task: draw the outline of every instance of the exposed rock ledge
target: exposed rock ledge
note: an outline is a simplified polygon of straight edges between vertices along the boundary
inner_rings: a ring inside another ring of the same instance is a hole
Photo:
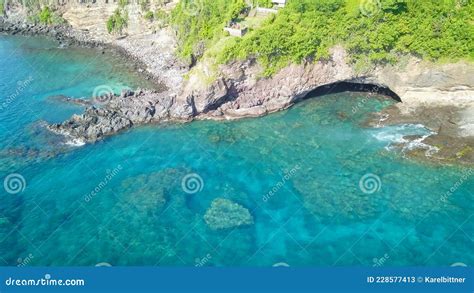
[[[414,123],[424,123],[422,116],[417,115],[418,111],[428,108],[450,107],[449,115],[440,111],[440,123],[432,130],[438,133],[440,127],[446,123],[450,124],[449,136],[460,139],[467,138],[467,144],[472,143],[470,138],[474,137],[474,130],[472,118],[474,114],[474,66],[462,62],[444,65],[433,65],[412,59],[403,68],[390,66],[378,68],[364,75],[356,74],[351,66],[347,64],[345,51],[339,47],[332,49],[332,57],[328,61],[302,65],[292,65],[282,70],[271,78],[259,78],[262,69],[252,60],[221,66],[218,79],[209,86],[196,75],[191,75],[177,95],[175,91],[161,93],[146,91],[139,91],[135,93],[124,93],[119,96],[111,96],[109,101],[99,108],[91,107],[81,116],[76,115],[64,123],[50,126],[51,130],[85,142],[92,142],[134,125],[172,120],[187,121],[194,119],[234,119],[246,117],[256,117],[287,108],[303,98],[316,88],[343,81],[366,84],[372,84],[393,90],[402,101],[394,106],[396,110],[391,110],[398,118],[405,116],[413,119],[394,119],[393,123],[409,120]],[[433,123],[425,123],[429,128]],[[391,123],[389,119],[383,123]],[[456,120],[454,127],[451,122]]]
[[[136,125],[174,120],[177,121],[182,119],[186,120],[191,117],[192,110],[185,104],[176,104],[176,99],[173,93],[169,91],[163,92],[159,92],[144,90],[139,90],[135,91],[124,91],[119,95],[110,95],[92,99],[90,100],[99,102],[98,104],[87,107],[85,111],[82,115],[74,115],[68,120],[62,123],[49,125],[48,129],[58,134],[64,135],[74,142],[79,144],[91,142],[95,142],[103,138]]]
[[[363,74],[357,73],[346,61],[346,52],[340,47],[334,48],[328,61],[286,67],[271,78],[261,78],[262,70],[253,59],[221,66],[213,76],[217,76],[216,81],[209,85],[206,73],[213,70],[203,62],[198,63],[186,82],[183,77],[187,70],[173,55],[177,45],[172,29],[166,28],[155,32],[149,29],[143,32],[139,14],[132,14],[131,20],[139,30],[125,38],[116,39],[104,33],[103,15],[110,14],[115,6],[105,5],[93,8],[72,4],[64,6],[64,16],[71,26],[54,27],[28,24],[25,9],[18,5],[10,7],[6,17],[0,17],[0,31],[12,34],[49,35],[66,45],[109,46],[118,49],[133,61],[137,69],[144,75],[156,78],[167,86],[168,91],[161,93],[150,91],[125,92],[118,96],[109,96],[106,103],[94,105],[86,100],[80,102],[89,108],[81,115],[75,115],[66,122],[48,126],[52,131],[69,137],[76,142],[93,142],[135,125],[173,120],[177,121],[197,119],[231,119],[260,116],[289,107],[315,89],[343,81],[375,85],[393,91],[402,102],[383,111],[372,123],[379,125],[382,119],[384,124],[405,122],[424,124],[438,134],[428,138],[432,144],[444,145],[451,158],[460,156],[470,163],[474,162],[474,120],[474,65],[460,62],[454,64],[434,65],[412,58],[402,66],[384,66]],[[61,99],[67,101],[67,96]]]
[[[373,84],[384,88],[388,88],[395,92],[402,102],[398,106],[404,113],[408,113],[420,106],[434,106],[445,105],[465,107],[474,103],[474,65],[461,62],[455,64],[439,65],[432,65],[413,58],[403,67],[387,66],[375,69],[364,74],[357,74],[351,66],[346,63],[346,54],[343,48],[335,47],[332,51],[331,60],[303,65],[292,65],[285,68],[270,79],[260,78],[261,69],[251,60],[244,62],[236,62],[230,65],[221,67],[219,80],[210,86],[202,87],[203,82],[196,76],[191,76],[178,99],[194,101],[196,114],[205,117],[220,119],[228,119],[239,118],[243,116],[258,116],[280,110],[289,107],[315,89],[319,87],[343,81],[366,84]]]

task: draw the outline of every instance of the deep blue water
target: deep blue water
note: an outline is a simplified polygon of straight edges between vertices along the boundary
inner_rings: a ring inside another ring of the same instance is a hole
[[[473,176],[462,179],[466,170],[459,166],[442,166],[413,161],[388,145],[404,134],[427,134],[427,130],[416,124],[373,129],[362,127],[368,115],[393,103],[390,99],[379,97],[368,98],[362,93],[342,93],[309,99],[288,110],[261,118],[227,122],[200,121],[184,125],[156,125],[136,128],[93,145],[75,147],[67,145],[44,129],[44,121],[57,122],[82,111],[81,107],[56,101],[49,97],[62,94],[77,97],[90,97],[97,87],[108,87],[118,91],[125,87],[148,86],[120,63],[120,57],[106,56],[89,49],[59,49],[53,42],[43,39],[0,36],[0,90],[2,94],[0,117],[0,174],[2,181],[11,183],[0,188],[0,265],[71,265],[92,266],[98,264],[125,265],[220,266],[270,266],[274,265],[315,266],[449,266],[455,263],[474,264]],[[214,231],[204,221],[205,212],[215,198],[228,198],[249,210],[254,220],[253,225]],[[198,186],[183,186],[184,178],[195,178]]]

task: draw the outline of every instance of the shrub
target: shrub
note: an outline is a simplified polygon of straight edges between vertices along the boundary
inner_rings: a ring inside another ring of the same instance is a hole
[[[148,11],[144,14],[144,18],[150,21],[153,21],[154,17],[154,13],[152,11]]]
[[[270,1],[272,0],[254,0],[253,3],[254,6],[265,7],[269,8],[273,6],[272,2]]]
[[[358,67],[371,67],[377,64],[396,63],[400,56],[410,54],[432,61],[465,59],[474,60],[474,30],[472,24],[474,20],[474,5],[472,1],[452,0],[439,1],[435,0],[418,1],[410,0],[386,0],[382,1],[356,0],[292,0],[276,15],[270,18],[261,26],[240,39],[229,42],[218,58],[222,62],[253,56],[266,68],[266,74],[270,75],[289,63],[298,63],[310,60],[320,60],[328,57],[329,48],[337,44],[342,44],[349,53],[350,61]]]
[[[230,21],[239,16],[243,8],[245,8],[245,0],[181,0],[172,12],[171,18],[171,22],[176,25],[177,29],[178,37],[180,41],[180,49],[179,53],[183,58],[188,59],[192,57],[199,57],[199,52],[195,51],[202,43],[207,44],[217,40],[223,33],[223,27]]]
[[[106,23],[106,26],[109,33],[116,33],[121,34],[124,28],[126,28],[128,24],[128,13],[124,10],[117,8],[114,12],[112,16],[109,17]]]
[[[119,0],[118,3],[119,7],[121,8],[125,8],[125,6],[129,4],[128,0]]]
[[[43,24],[47,24],[48,25],[53,24],[53,14],[51,10],[48,6],[45,6],[39,13],[39,22]]]

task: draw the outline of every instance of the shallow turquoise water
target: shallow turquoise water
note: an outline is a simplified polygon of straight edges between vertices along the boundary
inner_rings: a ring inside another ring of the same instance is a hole
[[[12,173],[20,174],[25,179],[24,190],[14,194],[1,188],[0,223],[0,263],[4,265],[109,265],[236,266],[308,265],[325,266],[402,266],[409,265],[448,266],[454,263],[474,264],[473,176],[457,185],[465,171],[462,167],[433,166],[405,159],[402,153],[386,146],[400,134],[425,134],[426,130],[419,126],[408,126],[368,129],[361,126],[370,113],[379,110],[394,102],[379,96],[365,102],[364,94],[344,93],[310,99],[288,110],[262,118],[228,122],[201,121],[185,125],[148,126],[134,129],[93,145],[76,148],[61,144],[58,138],[48,133],[39,121],[59,121],[82,111],[81,107],[67,105],[47,98],[54,95],[90,96],[97,86],[111,85],[115,88],[139,86],[138,80],[114,59],[83,49],[58,49],[50,41],[1,36],[0,41],[0,86],[3,102],[10,100],[0,111],[0,172],[2,180]],[[249,209],[254,219],[254,225],[233,229],[212,231],[202,219],[212,200],[219,197],[231,199]],[[193,194],[182,183],[190,174],[201,181]],[[32,80],[11,99],[19,87],[17,82],[27,80],[30,75]],[[358,184],[368,176],[374,178],[375,186]],[[454,185],[456,190],[444,202],[440,199]]]

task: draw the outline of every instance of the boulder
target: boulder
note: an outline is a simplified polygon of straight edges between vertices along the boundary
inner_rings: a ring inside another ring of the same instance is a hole
[[[250,213],[248,209],[228,199],[220,198],[216,198],[211,204],[210,208],[205,212],[204,219],[211,229],[216,230],[233,228],[243,226],[252,225],[254,222],[253,217]]]

